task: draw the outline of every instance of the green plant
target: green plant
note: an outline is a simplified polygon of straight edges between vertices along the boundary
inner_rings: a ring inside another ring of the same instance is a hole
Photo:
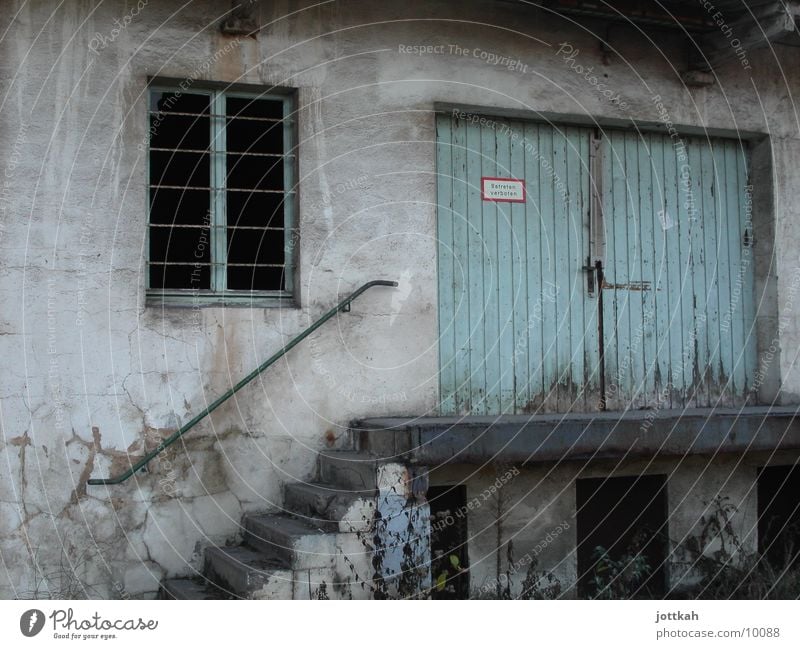
[[[727,498],[717,497],[709,505],[709,512],[701,518],[700,533],[677,545],[676,556],[676,567],[683,570],[679,580],[682,584],[674,588],[669,595],[675,597],[701,599],[796,599],[800,594],[800,566],[797,561],[798,549],[792,539],[798,537],[799,529],[790,529],[780,537],[781,551],[774,554],[771,559],[747,547],[735,532],[732,522],[736,509]]]
[[[462,567],[460,557],[456,554],[441,554],[432,561],[434,577],[434,588],[437,593],[448,593],[452,595],[456,595],[456,590],[454,582],[455,578],[465,573],[466,569]]]
[[[525,577],[523,580],[521,592],[518,599],[525,600],[547,600],[556,599],[560,596],[562,591],[561,582],[551,572],[537,571],[538,565],[538,559],[534,556],[528,566]]]
[[[502,569],[502,553],[504,530],[504,523],[509,512],[510,496],[505,487],[513,484],[514,478],[507,482],[503,481],[501,476],[509,474],[508,466],[499,464],[494,466],[495,478],[495,485],[500,480],[500,486],[494,495],[495,509],[496,555],[496,589],[497,599],[511,599],[511,588],[510,567],[514,564],[513,555],[513,543],[511,539],[506,546],[506,578],[504,587],[501,579]]]
[[[318,588],[313,591],[311,599],[318,600],[329,600],[330,598],[327,591],[327,583],[323,580],[320,584]]]
[[[34,554],[32,565],[34,573],[33,586],[30,590],[18,593],[17,599],[32,599],[36,600],[51,599],[77,600],[101,598],[105,595],[98,589],[86,583],[84,576],[92,565],[104,560],[104,554],[97,544],[80,548],[70,546],[65,542],[61,547],[59,558],[55,565],[46,565],[40,557],[38,547]]]
[[[652,573],[652,569],[646,556],[642,551],[645,535],[641,533],[636,535],[627,549],[617,558],[612,557],[607,549],[600,546],[596,547],[593,554],[594,566],[593,573],[589,581],[589,585],[593,593],[592,598],[597,599],[628,599],[641,595],[647,596],[646,583]]]

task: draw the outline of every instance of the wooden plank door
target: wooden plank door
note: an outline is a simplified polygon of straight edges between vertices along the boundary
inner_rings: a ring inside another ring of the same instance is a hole
[[[442,414],[487,414],[597,410],[599,402],[599,359],[597,300],[587,296],[585,266],[589,250],[590,172],[591,129],[487,118],[481,121],[439,115],[437,120],[438,238],[440,386]],[[481,195],[482,177],[524,180],[525,202],[495,202]]]
[[[733,406],[749,402],[757,365],[755,340],[754,263],[752,256],[752,221],[748,191],[746,148],[737,140],[681,137],[611,130],[604,133],[602,147],[602,201],[605,235],[603,300],[605,395],[607,409]]]

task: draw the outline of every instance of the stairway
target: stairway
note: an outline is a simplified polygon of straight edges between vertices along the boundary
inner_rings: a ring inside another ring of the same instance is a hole
[[[410,529],[404,512],[427,512],[427,505],[408,507],[411,485],[408,468],[398,464],[382,464],[372,455],[352,451],[328,451],[318,457],[318,482],[287,484],[284,489],[284,513],[247,514],[243,521],[243,540],[240,546],[210,547],[205,550],[202,574],[189,578],[166,579],[162,582],[159,597],[165,599],[365,599],[375,596],[376,585],[373,547],[376,536],[376,521],[402,518],[396,528]],[[428,520],[417,513],[412,518],[427,527]],[[383,563],[376,568],[381,574]]]

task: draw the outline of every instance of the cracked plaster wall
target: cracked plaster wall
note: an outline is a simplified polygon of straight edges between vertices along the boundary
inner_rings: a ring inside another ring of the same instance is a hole
[[[0,391],[0,598],[82,589],[98,596],[150,596],[162,575],[187,574],[198,567],[203,545],[235,540],[243,511],[279,509],[282,483],[311,477],[317,449],[342,443],[345,423],[358,416],[426,413],[437,400],[434,101],[481,105],[493,109],[537,110],[625,118],[556,57],[554,44],[569,39],[626,95],[638,119],[658,120],[651,89],[662,95],[675,123],[772,134],[778,245],[766,273],[775,279],[778,303],[792,293],[791,275],[777,270],[796,265],[798,231],[793,188],[800,182],[800,138],[785,83],[797,89],[800,68],[786,65],[796,54],[786,48],[752,53],[751,61],[766,71],[752,84],[733,63],[722,70],[718,86],[689,92],[676,77],[668,60],[682,60],[682,44],[664,36],[664,57],[648,55],[651,46],[635,35],[616,44],[637,69],[618,59],[604,64],[596,41],[579,30],[537,19],[523,25],[512,6],[477,2],[460,5],[458,21],[444,2],[412,2],[389,9],[381,3],[336,3],[302,11],[303,4],[284,0],[260,6],[261,35],[234,43],[213,28],[221,4],[207,0],[173,16],[179,2],[151,2],[98,54],[87,47],[96,33],[109,37],[115,21],[130,11],[123,2],[65,2],[51,16],[55,3],[10,2],[0,19],[0,175],[0,304],[0,358],[4,359]],[[145,306],[143,266],[146,218],[145,160],[137,149],[147,129],[145,86],[149,74],[183,79],[197,69],[201,79],[299,87],[300,187],[299,308],[162,309]],[[187,420],[349,290],[372,278],[404,279],[411,286],[402,300],[382,288],[366,294],[345,315],[293,352],[173,448],[146,473],[116,488],[86,488],[85,479],[117,473],[126,461]],[[399,55],[397,45],[452,43],[521,58],[535,71],[525,76],[471,57]],[[780,360],[780,383],[788,399],[800,393],[800,374],[785,353]],[[782,332],[781,347],[797,350],[800,336],[792,323]],[[320,23],[335,33],[319,37]]]

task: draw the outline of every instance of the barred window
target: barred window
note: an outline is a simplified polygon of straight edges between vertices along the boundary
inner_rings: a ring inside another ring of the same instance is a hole
[[[199,295],[213,303],[292,295],[294,179],[293,126],[293,97],[288,94],[265,93],[174,87],[151,85],[149,100],[149,162],[148,297],[178,302],[197,300]]]

